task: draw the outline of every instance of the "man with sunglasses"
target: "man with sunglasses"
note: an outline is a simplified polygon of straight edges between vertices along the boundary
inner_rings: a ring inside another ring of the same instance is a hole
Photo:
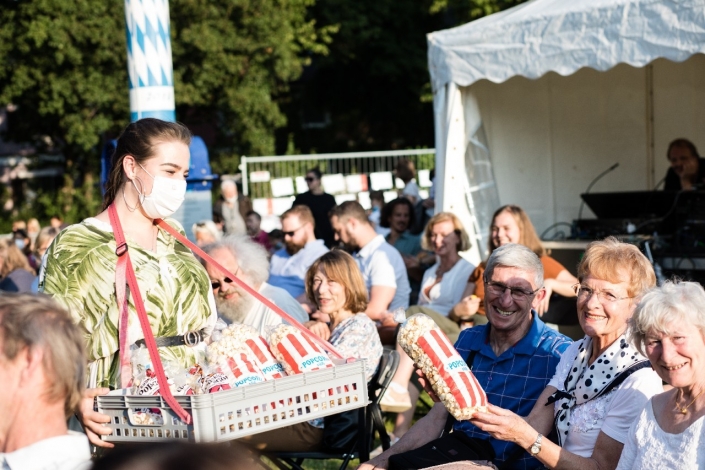
[[[485,302],[488,324],[474,327],[461,332],[455,347],[467,362],[486,393],[490,403],[510,410],[522,416],[527,416],[554,373],[561,356],[572,340],[545,326],[535,311],[546,293],[543,287],[543,268],[539,259],[530,249],[518,244],[508,244],[495,249],[488,260],[483,281],[486,289]],[[402,468],[396,464],[422,457],[412,450],[429,444],[440,436],[446,425],[449,415],[442,403],[437,402],[429,413],[419,421],[390,449],[359,467],[362,470]],[[454,421],[453,432],[459,432],[477,442],[488,439],[495,457],[478,455],[478,459],[490,458],[501,468],[536,469],[543,468],[542,464],[517,445],[494,439],[468,421]],[[417,462],[415,468],[422,468],[445,462]]]
[[[270,263],[270,277],[268,282],[272,285],[285,289],[288,293],[305,307],[312,311],[313,307],[306,298],[304,280],[309,267],[321,256],[329,251],[324,244],[323,240],[317,240],[314,234],[315,222],[313,215],[308,207],[300,205],[293,207],[282,214],[281,219],[285,247],[275,252],[272,256]]]
[[[297,195],[292,206],[302,205],[306,206],[311,210],[315,222],[314,233],[316,238],[324,240],[325,245],[330,248],[335,244],[333,231],[328,216],[329,213],[336,204],[335,198],[331,195],[324,192],[321,182],[322,174],[317,166],[307,172],[305,178],[309,191]]]
[[[302,323],[308,321],[308,315],[297,301],[288,294],[285,290],[268,284],[269,268],[266,249],[246,236],[230,236],[224,237],[221,241],[205,246],[204,251],[227,270]],[[281,324],[283,319],[243,289],[231,278],[226,276],[212,264],[202,260],[210,279],[219,317],[228,323],[237,322],[249,325],[256,329],[264,336],[268,334],[268,326]]]

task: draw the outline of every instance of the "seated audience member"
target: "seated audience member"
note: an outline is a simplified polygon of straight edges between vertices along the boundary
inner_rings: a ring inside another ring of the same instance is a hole
[[[284,236],[282,230],[278,229],[274,229],[268,233],[268,237],[271,248],[270,252],[272,254],[281,249],[284,248]]]
[[[36,277],[33,270],[30,266],[27,258],[12,240],[4,239],[0,239],[0,291],[11,292],[31,292],[31,287]]]
[[[640,413],[630,430],[618,465],[617,470],[698,469],[705,467],[705,392],[705,292],[700,284],[690,282],[666,282],[662,287],[653,289],[643,296],[632,319],[631,339],[636,348],[648,357],[653,368],[660,378],[672,388],[664,393],[653,396]]]
[[[59,229],[60,231],[67,227],[67,224],[65,224],[62,217],[58,215],[55,215],[50,218],[50,226]]]
[[[427,225],[423,237],[423,248],[434,251],[437,258],[436,263],[424,272],[418,304],[407,309],[407,317],[417,313],[423,313],[431,317],[453,343],[457,341],[460,330],[458,323],[446,317],[450,310],[460,299],[469,276],[476,267],[458,254],[471,248],[470,240],[461,222],[453,213],[442,212],[433,216]],[[382,407],[385,411],[400,412],[409,409],[408,415],[398,415],[397,428],[402,425],[402,432],[395,428],[395,436],[400,437],[408,428],[413,415],[412,405],[418,400],[418,389],[408,383],[414,371],[413,362],[397,344],[397,349],[400,355],[400,364],[390,385],[381,402]]]
[[[492,220],[490,237],[488,242],[490,254],[496,248],[509,243],[519,243],[529,248],[539,256],[544,269],[544,287],[547,293],[537,310],[544,321],[551,323],[562,323],[562,321],[576,321],[574,301],[568,299],[576,297],[572,287],[578,280],[559,263],[547,254],[527,214],[520,207],[513,205],[506,205],[499,208],[494,214]],[[482,279],[484,269],[484,262],[470,275],[462,300],[451,309],[449,317],[462,323],[481,324],[486,322],[484,308],[482,300],[485,294]],[[551,299],[556,303],[555,314],[551,311],[548,317],[544,318],[550,307]]]
[[[215,223],[210,220],[202,220],[192,225],[192,233],[196,243],[200,247],[217,242],[222,238],[222,233]]]
[[[283,289],[271,285],[266,282],[269,276],[267,254],[263,247],[246,236],[226,236],[219,242],[205,246],[204,251],[222,266],[301,323],[308,321],[308,316],[299,303]],[[236,284],[213,265],[202,260],[212,283],[218,315],[228,323],[237,322],[249,325],[259,330],[261,335],[266,335],[268,326],[282,323],[282,318],[254,297]]]
[[[702,186],[705,182],[705,160],[699,157],[698,151],[693,143],[685,139],[676,139],[669,144],[667,155],[670,165],[665,178],[664,190],[688,190],[693,189],[698,185]]]
[[[0,299],[0,369],[3,390],[0,402],[0,469],[47,469],[70,470],[90,468],[90,451],[88,439],[84,434],[67,430],[67,419],[76,412],[84,390],[86,363],[82,334],[64,309],[48,297],[25,294],[5,294]]]
[[[25,221],[23,220],[14,220],[12,223],[12,231],[13,233],[18,230],[25,230],[27,229],[27,225]]]
[[[367,305],[367,294],[361,274],[355,262],[350,255],[340,250],[333,250],[323,255],[312,264],[306,275],[306,294],[311,302],[323,313],[327,314],[331,320],[329,327],[326,323],[315,321],[309,322],[305,325],[317,335],[326,340],[345,357],[362,358],[366,359],[365,369],[368,382],[372,378],[379,364],[383,349],[374,324],[364,312]],[[322,451],[325,432],[322,418],[311,421],[302,423],[247,437],[243,441],[259,450],[275,452],[280,451]]]
[[[249,211],[246,215],[245,223],[246,225],[247,233],[253,240],[261,245],[269,252],[271,248],[268,235],[265,231],[261,230],[261,215],[254,211]]]
[[[414,223],[414,208],[411,202],[406,198],[397,198],[385,205],[382,211],[380,226],[389,229],[389,233],[385,236],[385,240],[399,251],[406,267],[411,289],[410,300],[410,305],[415,305],[418,301],[421,280],[424,270],[435,261],[435,257],[431,258],[428,253],[421,250],[421,237],[410,233],[409,229]]]
[[[315,226],[313,215],[307,206],[300,205],[293,207],[282,214],[281,220],[285,246],[273,254],[270,263],[270,274],[269,283],[273,285],[284,289],[301,303],[307,304],[305,292],[305,279],[306,273],[315,260],[328,251],[323,240],[315,238],[314,232]]]
[[[376,190],[369,193],[371,207],[368,215],[368,219],[375,229],[376,233],[386,236],[390,231],[390,229],[381,226],[381,216],[385,206],[384,196],[382,191]]]
[[[524,449],[548,468],[584,468],[615,469],[631,426],[651,396],[663,392],[661,380],[650,366],[649,361],[630,344],[627,335],[628,323],[640,298],[655,284],[655,274],[649,261],[634,245],[622,243],[611,237],[604,240],[590,243],[578,268],[580,284],[576,285],[579,322],[586,336],[572,344],[562,356],[555,374],[526,419],[500,405],[490,406],[487,413],[476,413],[471,422],[497,439],[514,443]],[[558,445],[543,437],[552,431],[555,422]],[[495,283],[486,283],[487,290],[506,290],[506,286]]]
[[[485,274],[488,291],[484,300],[489,324],[462,331],[455,347],[471,367],[473,373],[486,393],[490,403],[524,415],[530,411],[554,372],[562,354],[570,344],[570,340],[544,324],[535,312],[545,293],[543,289],[543,268],[537,256],[528,248],[515,244],[509,244],[495,250],[488,259]],[[361,470],[388,469],[390,457],[410,451],[430,443],[440,436],[450,415],[442,403],[437,402],[426,416],[420,419],[400,440],[384,453],[360,466]],[[536,469],[544,467],[515,444],[493,439],[489,440],[496,457],[496,463],[509,463],[511,468]],[[488,434],[467,421],[453,423],[454,432],[464,433],[470,439],[488,439]]]
[[[32,258],[37,266],[41,266],[44,255],[53,241],[55,237],[59,234],[59,230],[50,226],[48,226],[41,229],[35,240],[35,248],[32,254]],[[31,286],[31,292],[35,293],[38,292],[38,285],[39,277],[36,276]]]
[[[383,236],[377,234],[368,219],[362,206],[357,201],[347,201],[342,204],[333,208],[330,213],[331,224],[335,233],[335,238],[344,244],[347,249],[353,252],[353,256],[361,271],[369,294],[369,302],[366,312],[371,319],[381,321],[385,324],[395,324],[392,312],[398,308],[408,309],[410,288],[405,267],[401,255],[397,250],[384,240]]]

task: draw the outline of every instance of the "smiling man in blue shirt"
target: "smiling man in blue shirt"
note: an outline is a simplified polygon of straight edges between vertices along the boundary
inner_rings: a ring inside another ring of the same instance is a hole
[[[472,354],[471,368],[487,395],[489,402],[522,415],[527,415],[553,375],[561,356],[572,340],[545,326],[534,310],[546,294],[543,288],[543,268],[539,259],[531,250],[519,244],[508,244],[494,250],[487,263],[484,280],[486,292],[485,301],[488,324],[464,330],[454,346],[466,360]],[[361,470],[388,469],[390,457],[418,448],[438,438],[445,427],[449,415],[442,403],[436,403],[430,412],[420,420],[390,449],[359,467]],[[507,461],[507,467],[514,469],[540,469],[542,464],[516,445],[490,438],[498,466]],[[471,438],[488,439],[489,435],[467,421],[454,423],[454,432],[462,432]]]

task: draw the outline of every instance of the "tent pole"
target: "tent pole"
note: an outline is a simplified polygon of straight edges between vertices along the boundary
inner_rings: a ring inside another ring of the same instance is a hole
[[[654,120],[653,85],[653,64],[648,64],[645,68],[645,104],[646,144],[646,185],[648,189],[652,189],[655,183],[655,161]]]

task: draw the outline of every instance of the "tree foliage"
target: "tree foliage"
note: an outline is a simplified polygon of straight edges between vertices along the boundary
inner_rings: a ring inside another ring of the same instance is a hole
[[[0,0],[0,103],[12,103],[18,108],[11,116],[7,140],[33,141],[41,147],[53,147],[62,151],[66,158],[66,168],[73,181],[72,187],[82,187],[85,172],[96,174],[101,144],[106,137],[114,137],[129,121],[124,2],[97,0]],[[177,118],[187,124],[202,125],[213,134],[209,143],[233,153],[274,153],[274,130],[287,123],[278,103],[290,81],[297,79],[313,54],[325,54],[335,25],[319,29],[306,13],[314,0],[171,0],[170,10]]]

